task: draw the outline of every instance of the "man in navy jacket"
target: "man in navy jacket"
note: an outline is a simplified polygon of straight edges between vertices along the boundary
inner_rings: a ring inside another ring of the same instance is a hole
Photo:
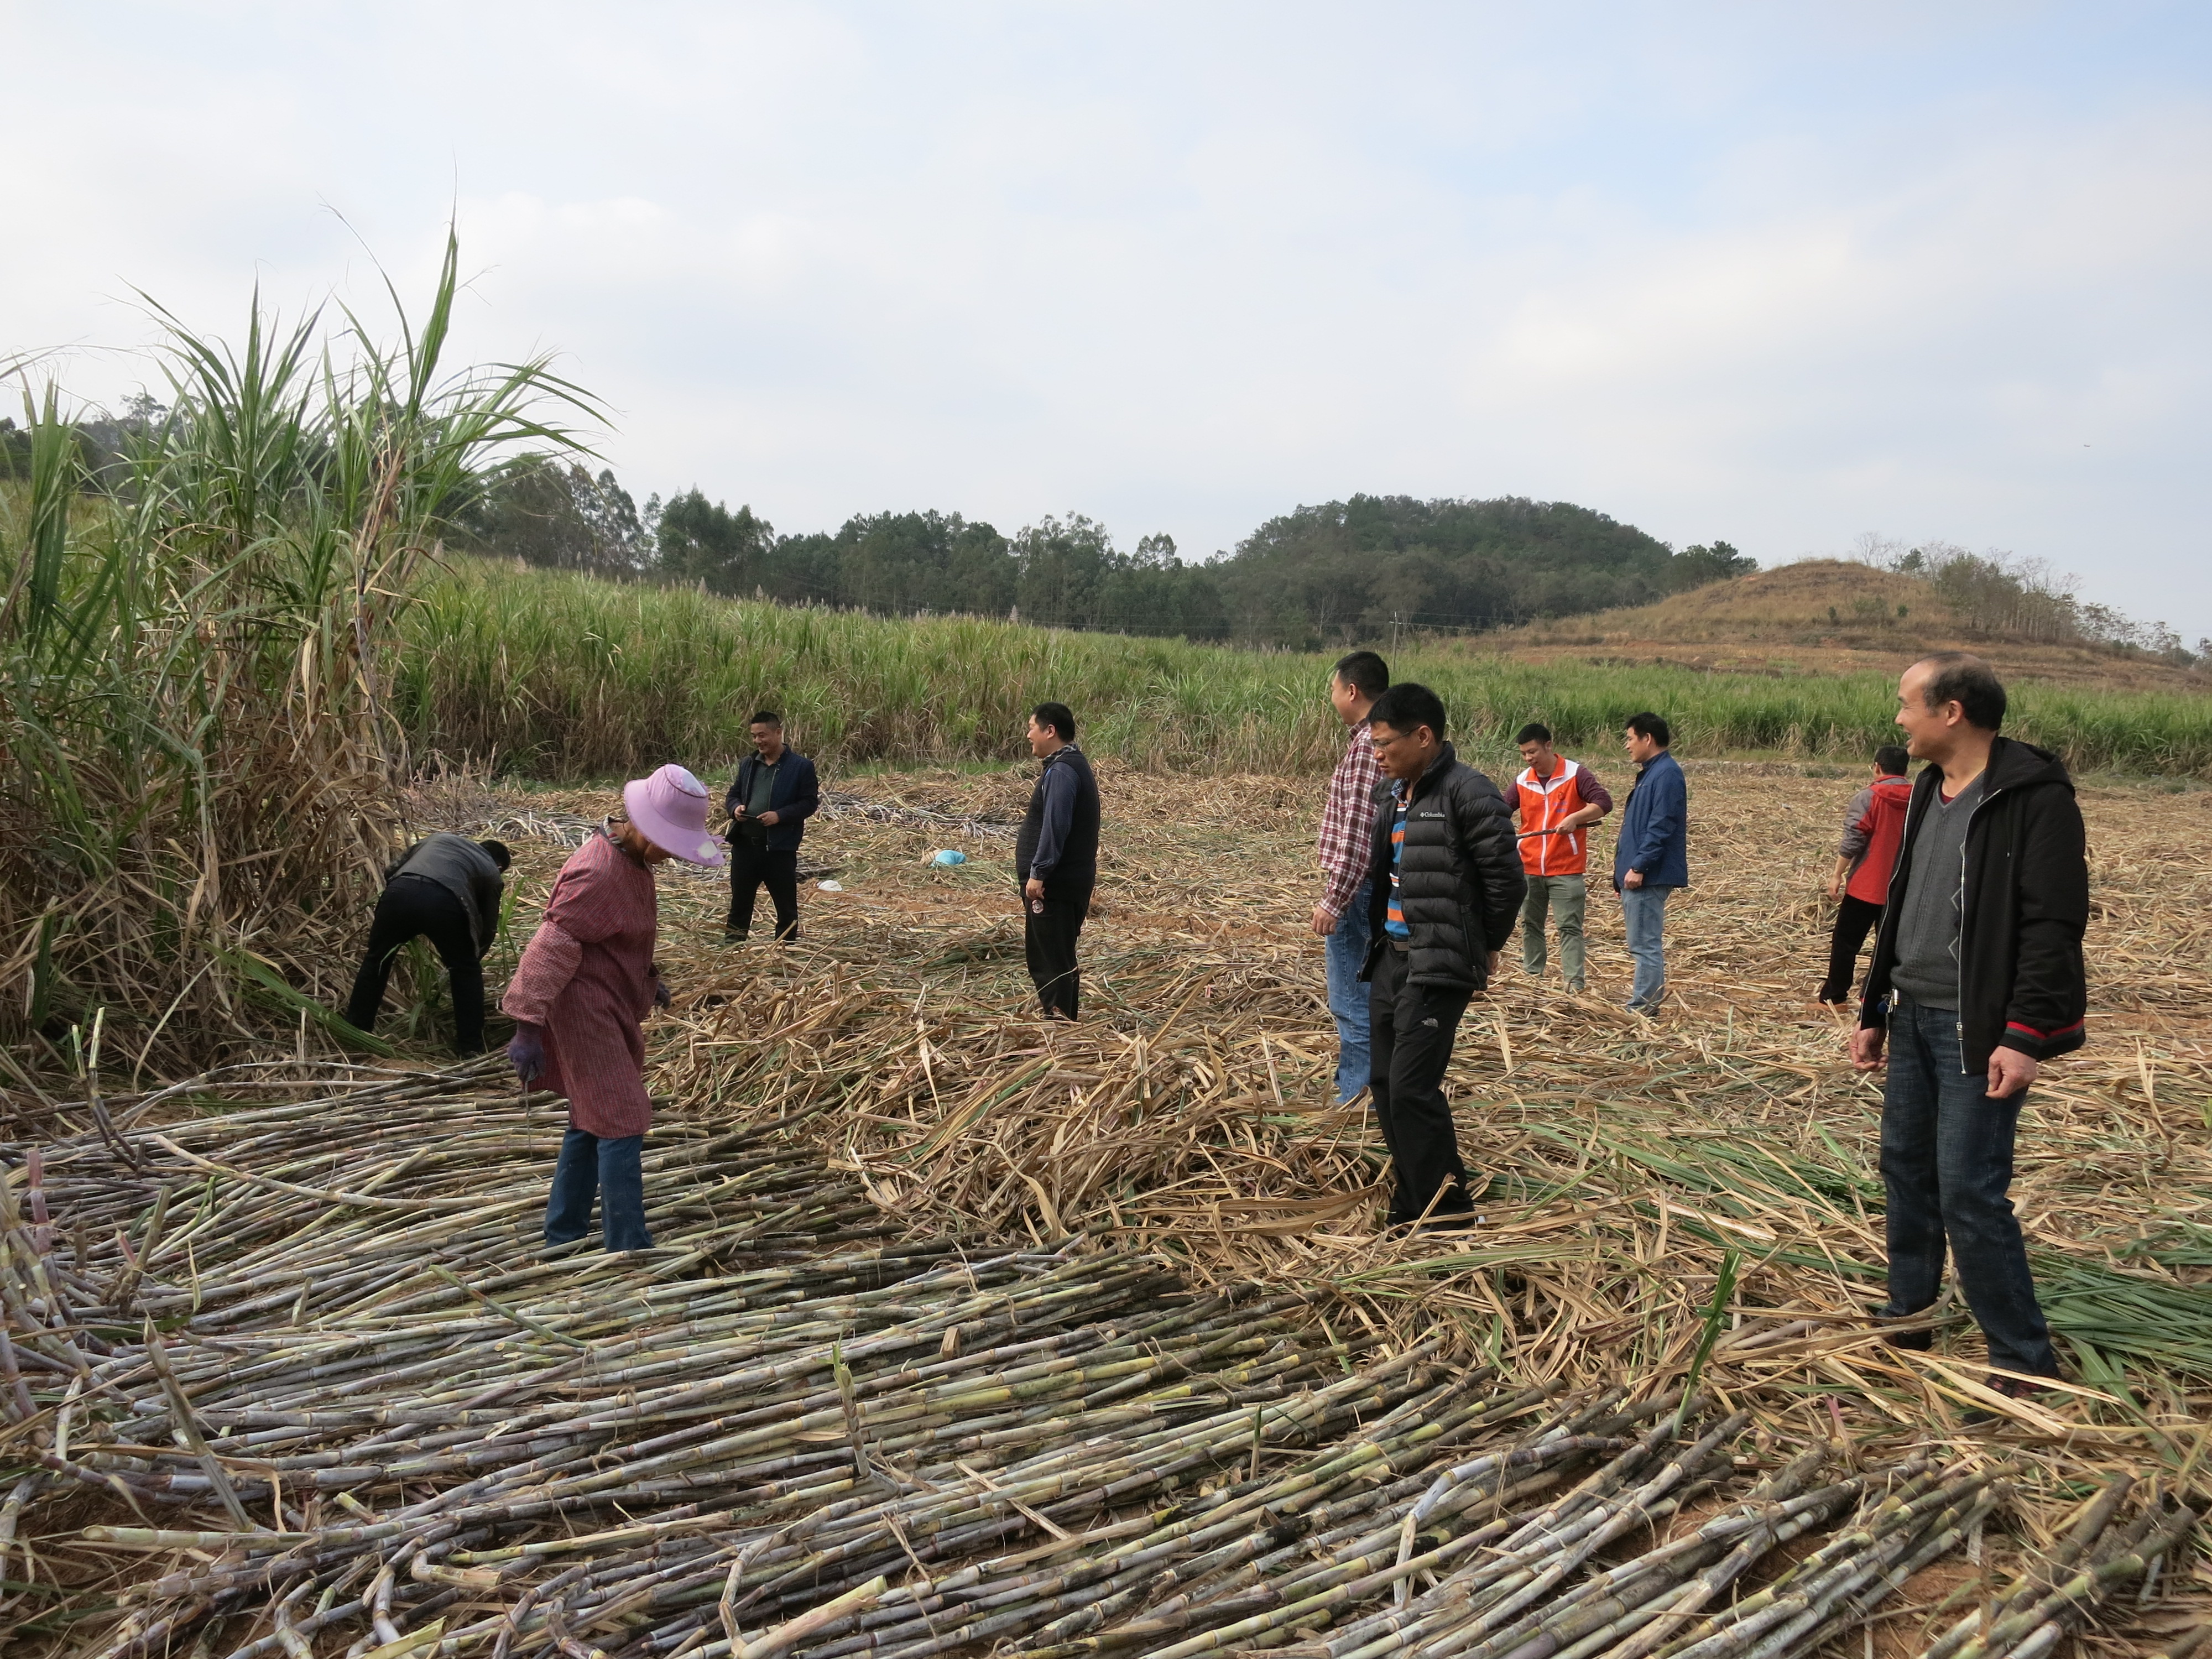
[[[742,762],[725,801],[730,821],[732,902],[725,936],[733,942],[748,937],[758,890],[765,883],[775,910],[777,939],[794,939],[798,934],[797,865],[805,818],[819,808],[819,788],[814,763],[784,744],[781,718],[771,710],[755,713],[748,726],[757,753]]]
[[[1667,720],[1647,711],[1630,717],[1625,733],[1626,752],[1639,769],[1624,810],[1616,844],[1613,884],[1622,899],[1628,945],[1635,967],[1629,1010],[1650,1017],[1658,1013],[1664,994],[1663,922],[1667,899],[1673,890],[1686,884],[1686,788],[1681,770],[1668,751],[1672,736]]]

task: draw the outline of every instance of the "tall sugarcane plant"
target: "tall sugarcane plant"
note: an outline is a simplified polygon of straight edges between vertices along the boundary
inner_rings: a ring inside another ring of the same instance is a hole
[[[571,445],[567,419],[591,414],[589,399],[539,360],[453,372],[444,367],[458,283],[458,244],[449,234],[434,299],[416,326],[392,293],[399,338],[388,345],[343,307],[283,325],[255,295],[240,346],[200,334],[158,306],[169,412],[134,435],[119,465],[90,479],[54,387],[25,401],[31,441],[28,487],[0,499],[0,732],[10,833],[0,850],[0,1019],[13,1038],[61,1039],[101,1009],[112,1060],[206,1060],[231,1042],[311,1012],[343,1036],[328,1006],[350,934],[404,823],[399,793],[411,759],[386,694],[397,619],[446,522],[505,450]]]

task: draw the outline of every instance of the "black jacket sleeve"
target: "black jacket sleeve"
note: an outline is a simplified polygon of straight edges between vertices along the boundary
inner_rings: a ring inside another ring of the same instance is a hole
[[[1460,793],[1456,824],[1462,839],[1462,854],[1475,878],[1480,899],[1481,927],[1486,951],[1500,951],[1514,932],[1528,889],[1509,806],[1493,786],[1478,776],[1469,775]]]
[[[2022,812],[2017,878],[2018,933],[2011,993],[2004,1011],[2005,1028],[1996,1042],[2040,1059],[2081,1045],[2087,987],[2081,943],[2090,914],[2085,828],[2077,800],[2070,788],[2037,788]]]
[[[495,870],[474,876],[471,881],[477,921],[477,953],[480,958],[488,955],[497,937],[500,923],[504,887],[503,877]]]
[[[741,761],[732,784],[726,793],[725,803],[725,817],[734,820],[738,808],[748,793],[748,771],[753,763],[751,757]]]

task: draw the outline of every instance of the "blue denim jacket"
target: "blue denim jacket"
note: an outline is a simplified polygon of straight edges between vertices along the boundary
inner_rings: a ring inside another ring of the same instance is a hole
[[[1686,886],[1686,787],[1681,769],[1668,752],[1662,751],[1642,768],[1624,808],[1616,844],[1613,885],[1619,890],[1626,872],[1632,868],[1643,873],[1644,886]]]

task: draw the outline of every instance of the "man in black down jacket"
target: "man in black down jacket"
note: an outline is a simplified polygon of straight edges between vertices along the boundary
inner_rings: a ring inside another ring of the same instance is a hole
[[[1378,696],[1369,713],[1372,744],[1386,781],[1378,787],[1371,848],[1370,950],[1361,977],[1370,982],[1371,1094],[1396,1174],[1390,1223],[1460,1225],[1474,1204],[1443,1084],[1457,1024],[1473,994],[1484,989],[1519,916],[1527,886],[1508,805],[1486,775],[1457,761],[1452,744],[1442,740],[1447,716],[1439,698],[1425,686],[1405,682]]]
[[[2089,905],[2083,821],[2065,768],[2047,751],[1998,736],[2007,697],[1989,665],[1966,653],[1943,653],[1915,664],[1900,679],[1899,716],[1911,755],[1929,761],[1913,790],[1850,1053],[1860,1071],[1879,1068],[1888,1048],[1880,1163],[1887,1188],[1889,1300],[1882,1318],[1909,1322],[1937,1300],[1947,1243],[1961,1291],[1986,1337],[1999,1390],[2017,1398],[2058,1370],[2008,1192],[2019,1110],[2044,1061],[2083,1045],[2086,988],[2082,945]],[[1928,1348],[1930,1333],[1907,1328],[1892,1336],[1898,1346]]]

